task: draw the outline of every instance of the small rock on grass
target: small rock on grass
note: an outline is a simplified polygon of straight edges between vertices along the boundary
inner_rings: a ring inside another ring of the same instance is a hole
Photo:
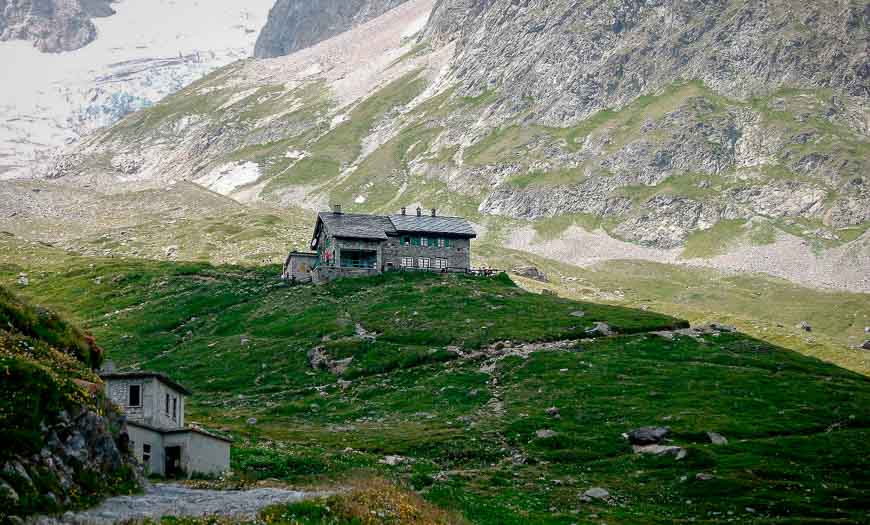
[[[670,445],[661,445],[653,444],[651,445],[633,445],[633,451],[637,454],[644,454],[660,456],[670,455],[675,457],[677,460],[681,460],[687,456],[687,451],[681,447]]]
[[[708,432],[706,433],[712,444],[717,445],[728,445],[728,440],[724,436],[718,433],[714,432]]]
[[[658,444],[664,441],[670,433],[670,429],[666,427],[643,427],[632,431],[631,431],[624,435],[632,445],[645,445]]]
[[[714,475],[707,473],[700,473],[696,474],[695,479],[699,481],[708,481],[714,479]]]
[[[408,459],[404,457],[396,455],[388,455],[378,462],[390,466],[397,466],[408,462]]]
[[[553,437],[557,435],[557,433],[556,432],[549,429],[543,429],[536,431],[536,437],[541,439],[545,439]]]
[[[610,498],[610,494],[608,490],[600,487],[592,487],[584,492],[582,498],[584,501],[601,500],[606,500]]]
[[[870,350],[870,340],[866,340],[868,341],[865,341],[861,348],[865,350]]]
[[[601,322],[596,322],[594,327],[587,330],[586,329],[586,333],[594,337],[601,336],[605,337],[615,335],[616,333],[608,324]]]
[[[556,418],[560,418],[560,412],[558,408],[554,407],[551,407],[546,409],[546,413],[550,416]]]

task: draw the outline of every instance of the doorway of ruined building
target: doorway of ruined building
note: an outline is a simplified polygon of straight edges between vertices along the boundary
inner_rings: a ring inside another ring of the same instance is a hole
[[[181,467],[181,446],[173,446],[171,447],[165,447],[165,477],[170,478],[180,478],[183,474]]]

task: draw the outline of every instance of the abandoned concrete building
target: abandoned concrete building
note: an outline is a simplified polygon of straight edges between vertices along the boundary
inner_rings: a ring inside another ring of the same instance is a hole
[[[126,415],[131,448],[135,455],[145,465],[147,473],[176,478],[198,474],[214,475],[230,470],[230,440],[195,427],[185,427],[185,397],[192,394],[189,390],[162,374],[154,372],[111,372],[100,375],[104,381],[107,395],[112,401],[123,409]]]
[[[471,267],[471,240],[477,236],[470,223],[465,218],[441,216],[433,209],[426,215],[418,207],[415,214],[408,214],[404,207],[400,214],[384,216],[360,214],[344,214],[337,205],[333,212],[319,212],[310,248],[313,252],[291,252],[284,264],[283,278],[297,282],[325,282],[341,277],[368,276],[390,271],[406,271],[467,272]]]

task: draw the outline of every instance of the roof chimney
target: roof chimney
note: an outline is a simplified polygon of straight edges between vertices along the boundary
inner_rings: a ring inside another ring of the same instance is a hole
[[[417,216],[420,217],[422,216],[422,209],[419,207],[417,207],[416,210]]]
[[[432,208],[431,211],[431,215],[432,217],[436,217],[436,208]]]
[[[406,207],[402,207],[401,210],[401,215],[404,216],[406,215]]]
[[[342,213],[342,208],[341,204],[334,204],[333,207],[333,213],[336,215],[341,215]]]

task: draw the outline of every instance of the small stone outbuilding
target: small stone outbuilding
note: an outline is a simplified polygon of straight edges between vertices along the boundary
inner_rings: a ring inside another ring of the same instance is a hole
[[[169,477],[183,477],[196,474],[217,475],[230,469],[230,440],[199,428],[185,426],[185,399],[191,392],[165,375],[154,372],[103,373],[107,396],[125,412],[131,449],[149,473]]]

